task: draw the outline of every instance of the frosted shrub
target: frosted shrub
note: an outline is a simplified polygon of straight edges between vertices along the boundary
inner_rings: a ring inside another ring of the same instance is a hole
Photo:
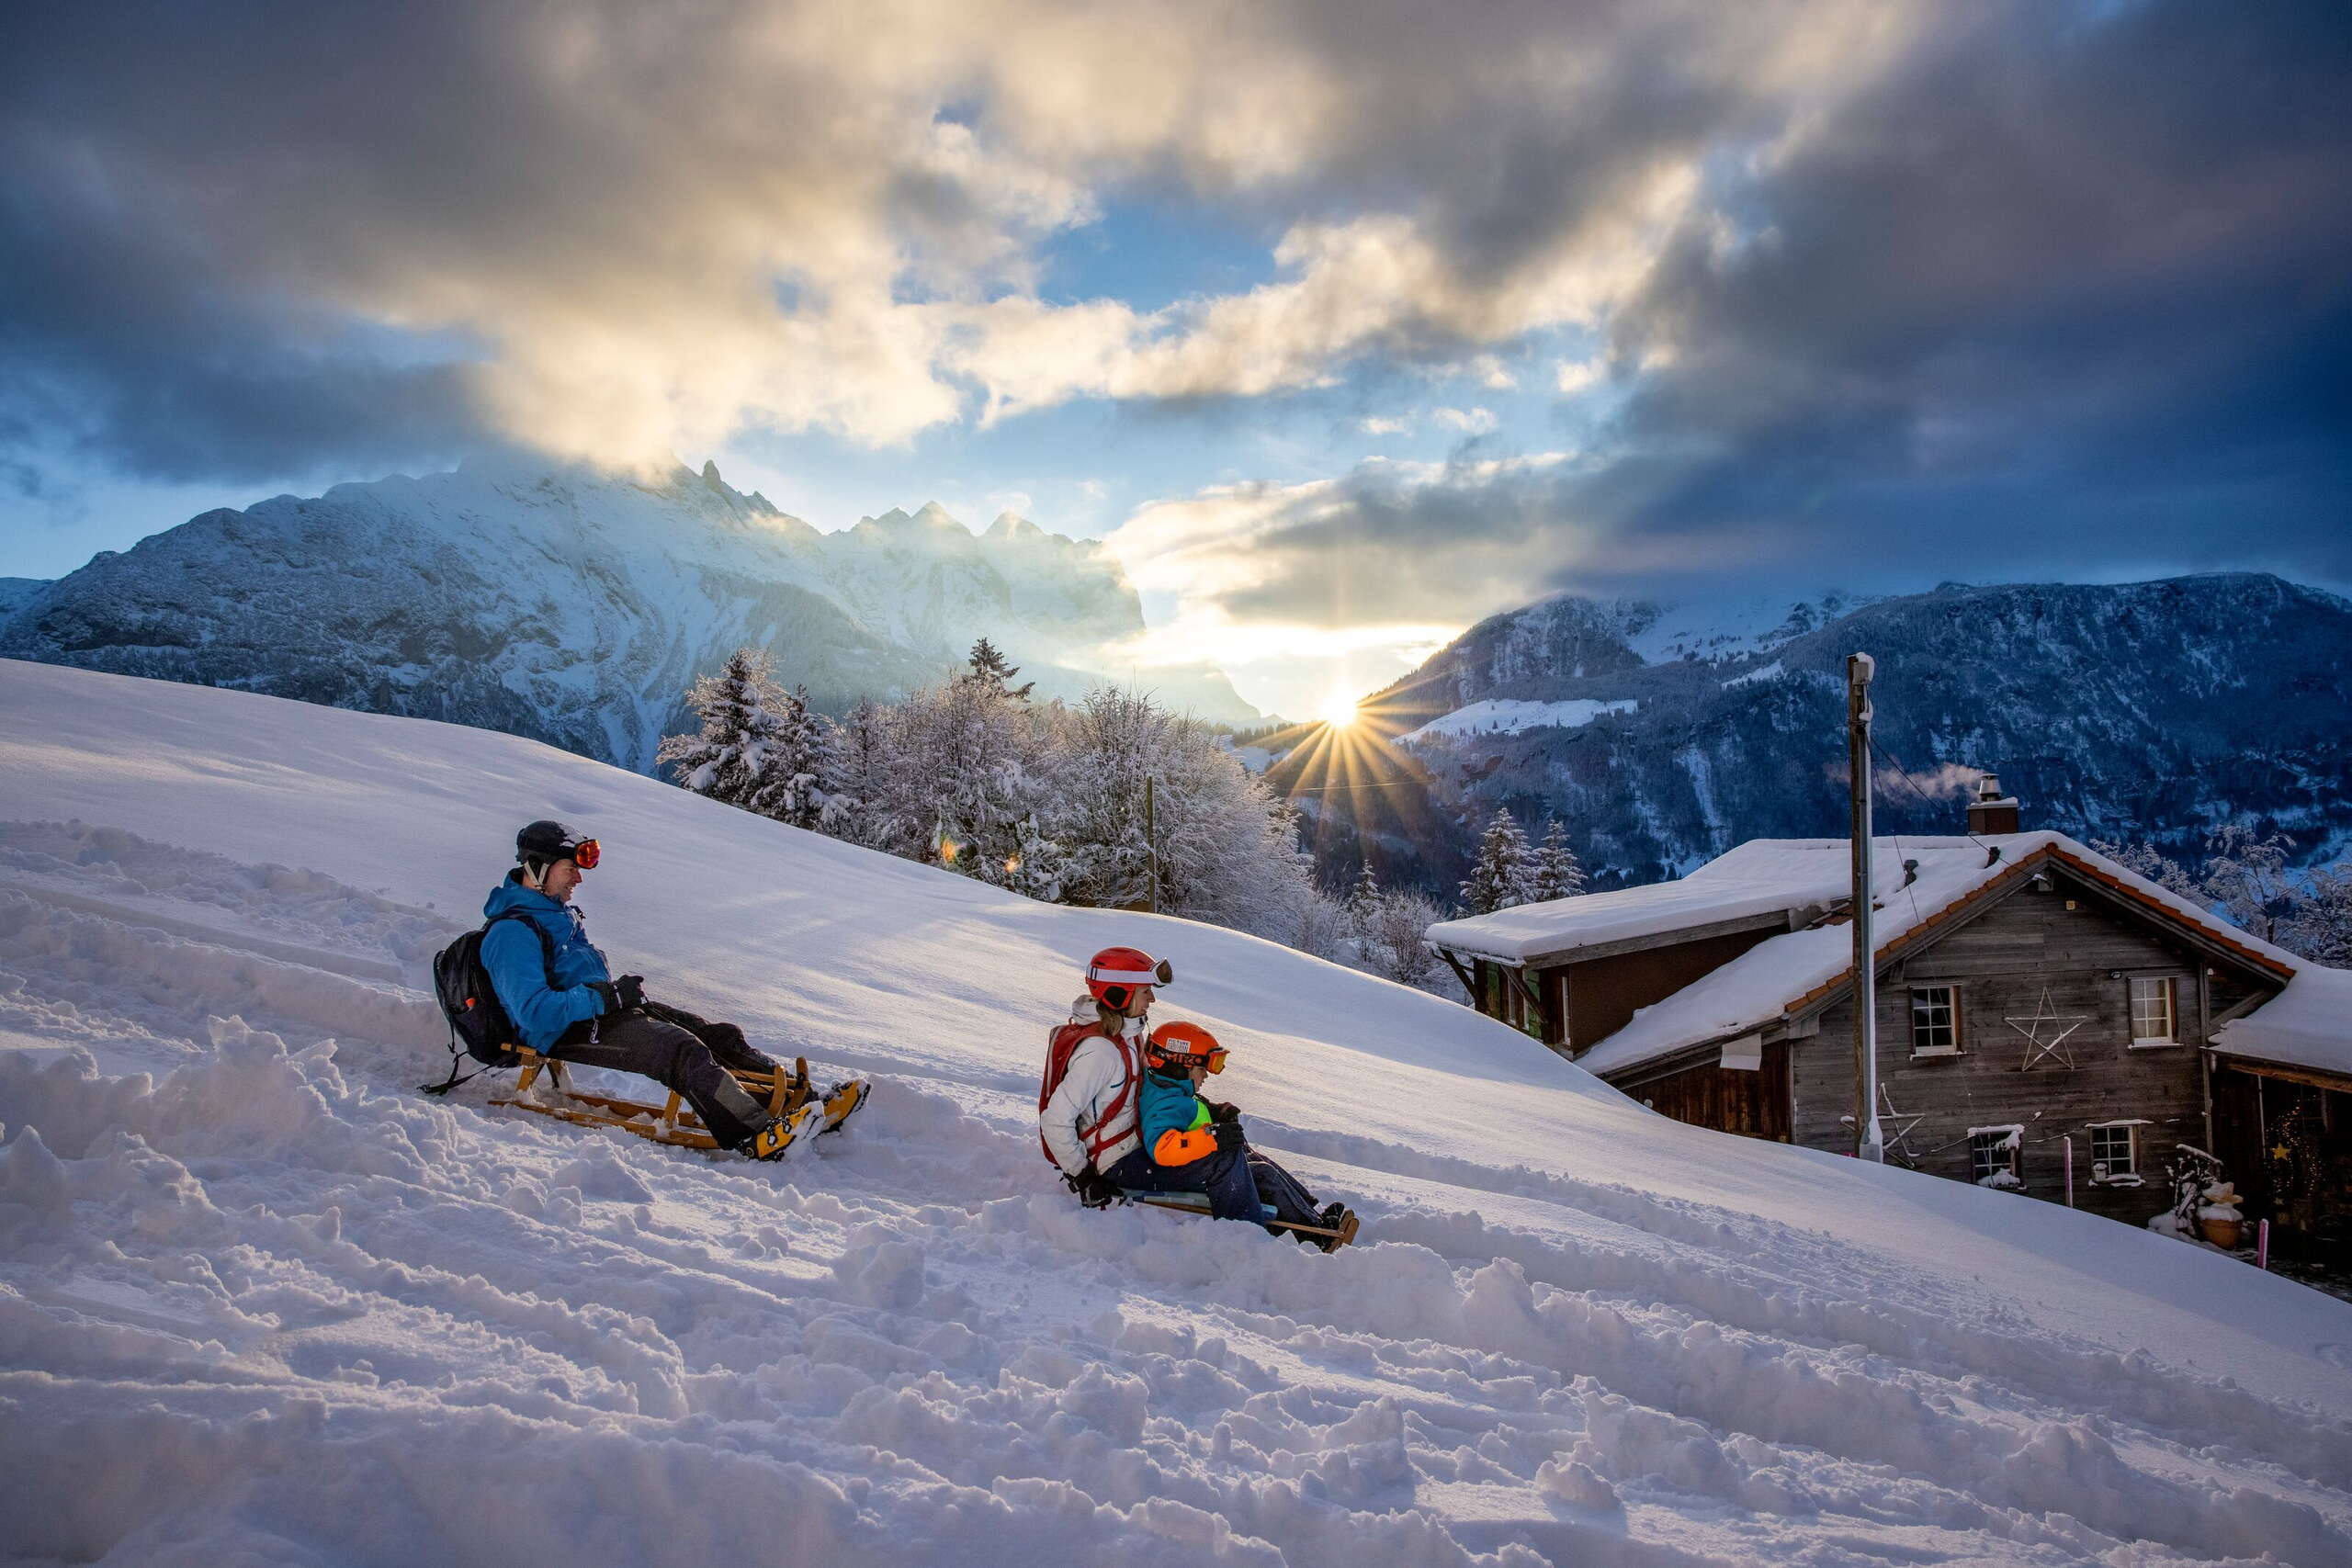
[[[1206,725],[1166,712],[1143,693],[1100,688],[1075,705],[1033,704],[1013,666],[983,640],[966,669],[892,706],[862,700],[836,722],[808,712],[804,693],[782,691],[757,649],[741,649],[720,673],[697,682],[688,700],[704,718],[703,733],[666,740],[661,757],[684,786],[858,844],[934,863],[1042,900],[1100,907],[1138,907],[1157,890],[1159,909],[1295,944],[1336,951],[1348,937],[1337,907],[1317,892],[1297,839],[1295,816]]]

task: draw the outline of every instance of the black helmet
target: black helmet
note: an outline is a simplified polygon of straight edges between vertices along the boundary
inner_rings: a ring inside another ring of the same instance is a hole
[[[573,832],[557,820],[544,819],[530,823],[517,833],[515,856],[520,863],[548,863],[569,859],[584,869],[593,868],[598,860],[598,840]]]

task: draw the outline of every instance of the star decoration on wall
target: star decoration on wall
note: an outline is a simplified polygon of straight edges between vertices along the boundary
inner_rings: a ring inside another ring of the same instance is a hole
[[[1905,1115],[1894,1107],[1889,1089],[1881,1085],[1882,1111],[1880,1119],[1883,1149],[1890,1155],[1899,1155],[1906,1160],[1916,1160],[1918,1153],[1909,1148],[1906,1142],[1908,1136],[1918,1124],[1928,1119],[1925,1114]]]
[[[2054,1013],[2050,989],[2044,986],[2034,1014],[2025,1017],[2007,1017],[2004,1021],[2024,1036],[2028,1043],[2020,1071],[2030,1071],[2044,1059],[2070,1070],[2077,1066],[2064,1043],[2088,1020],[2088,1015],[2061,1015]]]

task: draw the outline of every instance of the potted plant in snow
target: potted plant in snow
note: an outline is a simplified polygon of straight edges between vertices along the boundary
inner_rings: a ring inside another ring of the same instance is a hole
[[[2201,1194],[2203,1201],[2197,1210],[2199,1229],[2206,1241],[2224,1250],[2235,1250],[2240,1244],[2244,1223],[2232,1183],[2222,1182],[2206,1186]]]

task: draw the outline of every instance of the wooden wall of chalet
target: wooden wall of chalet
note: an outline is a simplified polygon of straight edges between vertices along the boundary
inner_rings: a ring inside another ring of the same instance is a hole
[[[1782,927],[1736,932],[1613,954],[1544,970],[1547,984],[1558,986],[1565,1003],[1566,1027],[1563,1042],[1576,1050],[1589,1049],[1625,1025],[1638,1009],[1652,1006],[1737,957],[1768,938],[1786,932]]]
[[[1628,1096],[1675,1120],[1742,1135],[1782,1142],[1791,1141],[1788,1090],[1790,1058],[1788,1044],[1777,1041],[1764,1045],[1758,1070],[1728,1069],[1713,1065],[1694,1067],[1624,1089]]]
[[[2029,1196],[2064,1201],[2064,1134],[2075,1138],[2075,1206],[2136,1224],[2170,1205],[2164,1168],[2179,1142],[2208,1147],[2199,987],[2206,962],[2109,897],[2061,875],[2049,894],[2023,888],[1888,973],[1879,990],[1880,1083],[1897,1114],[1883,1122],[1890,1160],[1959,1180],[1973,1180],[1968,1129],[2013,1123],[2025,1126],[2019,1172]],[[1821,1033],[1794,1042],[1792,1077],[1795,1141],[1816,1149],[1850,1150],[1853,1096],[1852,1002],[1849,998],[1823,1015]],[[1911,1049],[1911,986],[1924,982],[1959,987],[1962,1055],[1916,1058]],[[2132,1047],[2128,976],[2176,976],[2179,1044]],[[2088,1123],[2142,1118],[2136,1165],[2142,1186],[2093,1186]],[[2071,1068],[2046,1057],[2027,1071],[2028,1040],[2007,1019],[2026,1019],[2039,1011],[2046,987],[2050,1011],[2085,1020],[2064,1043]]]

